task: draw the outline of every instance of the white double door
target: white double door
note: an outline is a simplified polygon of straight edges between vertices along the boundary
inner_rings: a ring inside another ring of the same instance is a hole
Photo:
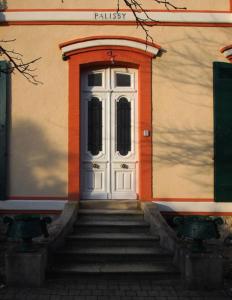
[[[138,161],[137,160],[137,69],[109,67],[104,69],[87,70],[83,71],[81,81],[82,85],[81,104],[81,199],[137,199],[137,193],[136,189]]]

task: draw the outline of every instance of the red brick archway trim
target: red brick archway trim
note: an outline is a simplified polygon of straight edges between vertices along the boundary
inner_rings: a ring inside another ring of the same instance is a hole
[[[112,56],[114,60],[114,65],[127,66],[133,67],[138,69],[138,133],[139,141],[138,145],[139,167],[138,176],[139,180],[138,185],[138,200],[145,200],[152,199],[152,111],[151,79],[152,73],[152,61],[153,55],[147,52],[129,47],[113,46],[102,46],[98,47],[88,48],[68,53],[69,63],[69,123],[68,146],[68,190],[69,200],[76,200],[80,199],[80,98],[81,92],[80,82],[81,70],[86,67],[93,66],[108,66],[112,64]],[[146,138],[143,134],[144,130],[150,130],[150,135]]]

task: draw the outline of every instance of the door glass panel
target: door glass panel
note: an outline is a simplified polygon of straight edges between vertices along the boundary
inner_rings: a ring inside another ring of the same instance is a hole
[[[90,151],[92,155],[98,155],[101,150],[102,152],[102,102],[96,97],[92,97],[92,98],[88,103],[88,151]]]
[[[88,74],[88,86],[102,86],[102,73],[91,73],[93,74]]]
[[[130,87],[131,85],[131,76],[129,74],[117,73],[116,74],[116,86],[119,87]]]
[[[124,97],[122,97],[117,103],[117,150],[120,154],[124,156],[128,154],[128,153],[131,149],[131,103]]]

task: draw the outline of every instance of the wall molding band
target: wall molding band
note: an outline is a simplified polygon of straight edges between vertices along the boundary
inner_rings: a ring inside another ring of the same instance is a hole
[[[153,197],[155,198],[151,198],[143,200],[145,202],[150,202],[154,201],[163,202],[214,202],[214,199],[212,198],[184,198],[186,197],[178,198],[173,198],[169,197],[163,198]],[[21,196],[16,195],[12,196],[14,195],[10,196],[4,201],[9,200],[36,200],[43,201],[50,200],[59,201],[63,201],[68,200],[68,196],[35,196],[37,195],[29,196],[25,196],[21,195]]]
[[[195,202],[169,202],[153,201],[157,204],[160,211],[165,214],[171,214],[175,215],[177,214],[188,215],[232,215],[232,203],[225,203]],[[12,213],[10,214],[19,213],[29,213],[33,212],[40,213],[59,213],[59,211],[62,211],[67,201],[41,200],[8,200],[0,202],[0,214],[7,213]],[[194,211],[192,210],[194,206]]]
[[[7,215],[24,214],[37,214],[42,215],[40,214],[47,215],[60,215],[62,211],[63,210],[20,210],[13,210],[15,209],[7,210],[1,210],[0,208],[0,215]]]
[[[19,9],[21,8],[17,8],[13,9],[4,9],[0,10],[0,13],[9,12],[36,12],[40,11],[45,12],[51,12],[49,11],[56,12],[68,11],[77,12],[100,12],[98,11],[105,12],[118,12],[113,8],[106,8],[108,9],[102,8],[91,8],[93,9],[87,8],[46,8],[48,9],[42,8],[25,8]],[[199,13],[230,13],[230,10],[223,10],[205,9],[201,10],[193,9],[168,9],[170,10],[164,9],[147,9],[144,11],[149,12],[158,12],[185,13],[194,13],[192,12]],[[131,12],[131,10],[127,8],[128,9],[120,9],[119,12]],[[231,2],[232,4],[232,0],[230,0]],[[139,12],[139,10],[136,11]]]
[[[9,10],[0,12],[0,23],[22,22],[26,23],[37,22],[89,22],[107,23],[116,22],[116,24],[131,22],[135,25],[133,13],[127,10],[118,12],[114,10],[40,10]],[[214,24],[232,24],[232,15],[230,11],[226,12],[208,11],[148,11],[150,18],[159,24],[159,22],[170,23],[200,23],[205,24],[209,23]],[[141,13],[141,17],[144,18],[143,13]],[[148,21],[148,23],[155,23],[152,21]]]
[[[214,199],[212,198],[154,198],[151,200],[150,201],[167,202],[214,202]]]
[[[180,215],[181,216],[185,215],[186,216],[198,215],[205,216],[230,216],[232,215],[232,211],[230,212],[190,212],[186,211],[172,212],[162,212],[161,210],[162,215],[167,216],[167,215],[176,216]]]
[[[176,202],[154,201],[158,206],[158,207],[161,212],[165,212],[172,213],[179,212],[183,213],[184,212],[194,214],[198,214],[202,213],[209,214],[215,213],[219,214],[223,214],[227,213],[232,212],[232,203],[204,202],[199,202],[197,203],[193,201],[194,202]]]
[[[48,210],[57,211],[63,210],[64,206],[67,202],[67,200],[57,200],[59,201],[51,200],[30,200],[26,199],[28,200],[12,200],[0,201],[0,210],[9,211],[15,210],[16,211],[20,210],[27,211],[44,211]]]
[[[63,201],[68,200],[68,196],[62,196],[64,197],[58,196],[25,196],[21,195],[23,196],[10,196],[5,200],[38,200],[42,201],[44,200],[48,200]]]

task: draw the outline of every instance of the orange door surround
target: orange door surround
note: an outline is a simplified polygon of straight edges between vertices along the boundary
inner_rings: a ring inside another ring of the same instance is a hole
[[[139,172],[138,176],[139,180],[138,184],[138,199],[142,201],[152,199],[152,113],[152,92],[151,88],[152,62],[153,55],[145,51],[123,46],[99,46],[89,48],[76,50],[66,54],[69,60],[69,122],[68,145],[68,199],[71,201],[79,200],[80,196],[80,118],[81,72],[83,68],[96,66],[100,67],[112,65],[117,66],[126,66],[138,69],[138,148]],[[148,136],[144,136],[144,130],[149,133]]]

